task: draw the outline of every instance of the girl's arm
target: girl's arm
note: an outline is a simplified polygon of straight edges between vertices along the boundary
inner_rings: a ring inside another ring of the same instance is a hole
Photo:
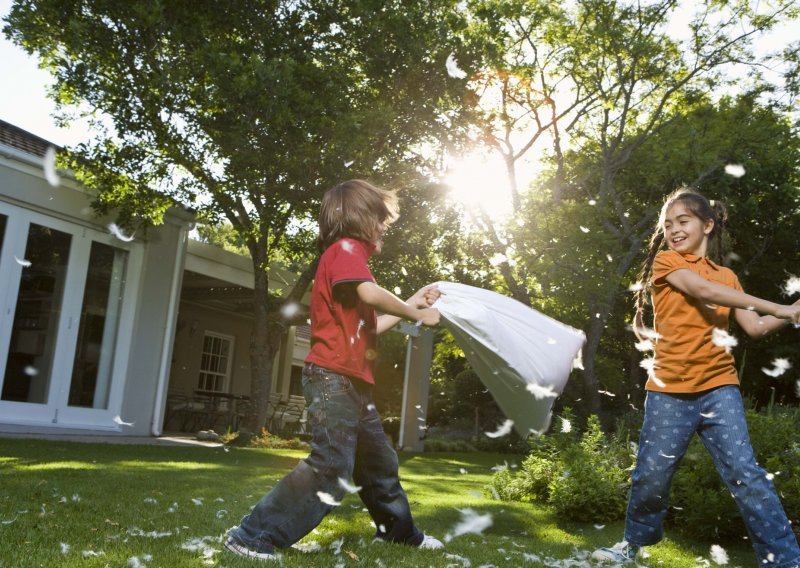
[[[410,298],[408,303],[401,300],[393,294],[372,282],[361,282],[356,288],[359,299],[384,314],[377,318],[377,333],[381,334],[393,327],[402,319],[407,319],[413,321],[421,321],[424,325],[434,326],[439,323],[439,312],[435,308],[423,307],[431,304],[426,298],[431,296],[429,291],[426,295],[427,288],[423,288]]]
[[[747,334],[752,337],[760,337],[778,329],[788,323],[800,323],[800,302],[790,305],[777,304],[739,291],[727,286],[707,280],[688,269],[679,269],[668,274],[665,278],[669,284],[686,294],[706,303],[724,306],[735,309],[735,316],[737,321]]]
[[[735,309],[735,318],[740,327],[751,337],[755,338],[764,336],[780,329],[790,323],[790,319],[783,319],[770,315],[764,316],[760,316],[755,311],[751,310]],[[797,304],[800,300],[794,303]]]

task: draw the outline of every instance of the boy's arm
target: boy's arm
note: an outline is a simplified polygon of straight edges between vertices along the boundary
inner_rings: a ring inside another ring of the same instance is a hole
[[[776,330],[789,322],[800,323],[800,305],[796,303],[792,305],[782,305],[750,295],[727,286],[707,280],[688,269],[678,269],[664,277],[669,284],[688,295],[704,302],[734,308],[736,320],[748,335],[752,337],[759,337]]]
[[[404,302],[390,292],[371,282],[361,282],[356,288],[359,299],[384,314],[378,318],[376,333],[380,334],[392,328],[402,319],[407,319],[413,321],[421,321],[424,325],[434,326],[439,323],[439,311],[432,308],[421,308],[419,302],[415,305]],[[420,293],[418,292],[409,300],[415,302]]]

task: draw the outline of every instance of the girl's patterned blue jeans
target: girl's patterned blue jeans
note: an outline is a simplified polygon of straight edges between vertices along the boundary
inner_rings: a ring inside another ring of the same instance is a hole
[[[653,545],[661,540],[663,521],[668,509],[670,488],[673,476],[695,432],[711,455],[717,470],[732,494],[741,513],[760,565],[775,568],[797,567],[800,562],[800,548],[774,487],[766,472],[756,463],[749,437],[741,394],[738,387],[730,385],[691,395],[677,395],[651,391],[647,394],[644,422],[641,433],[636,467],[633,473],[626,520],[625,538],[629,543],[640,546]]]
[[[376,538],[418,546],[425,536],[414,525],[406,495],[400,484],[398,474],[399,460],[384,432],[380,417],[372,400],[372,387],[362,381],[349,378],[312,364],[304,366],[302,380],[312,432],[310,455],[303,460],[267,494],[254,507],[228,534],[249,548],[259,552],[271,552],[276,548],[289,547],[315,528],[322,520],[346,494],[346,488],[340,480],[349,484],[350,478],[360,488],[359,495],[377,527]]]

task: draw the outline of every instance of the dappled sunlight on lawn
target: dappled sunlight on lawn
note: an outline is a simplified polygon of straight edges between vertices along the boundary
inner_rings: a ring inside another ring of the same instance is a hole
[[[52,461],[54,462],[36,463],[30,463],[14,466],[15,469],[21,471],[27,470],[36,471],[46,471],[63,469],[70,470],[74,469],[79,470],[87,470],[108,468],[108,464],[100,464],[78,461]]]
[[[131,468],[154,470],[167,470],[171,471],[176,470],[220,470],[231,466],[226,464],[219,464],[198,462],[180,461],[182,462],[174,461],[154,462],[140,461],[119,461],[108,465],[116,467]]]

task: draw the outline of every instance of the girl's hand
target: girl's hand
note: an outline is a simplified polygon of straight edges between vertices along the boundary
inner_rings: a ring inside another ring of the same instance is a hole
[[[795,303],[791,305],[780,305],[776,311],[775,316],[776,317],[787,320],[791,323],[796,324],[800,324],[800,304]]]

